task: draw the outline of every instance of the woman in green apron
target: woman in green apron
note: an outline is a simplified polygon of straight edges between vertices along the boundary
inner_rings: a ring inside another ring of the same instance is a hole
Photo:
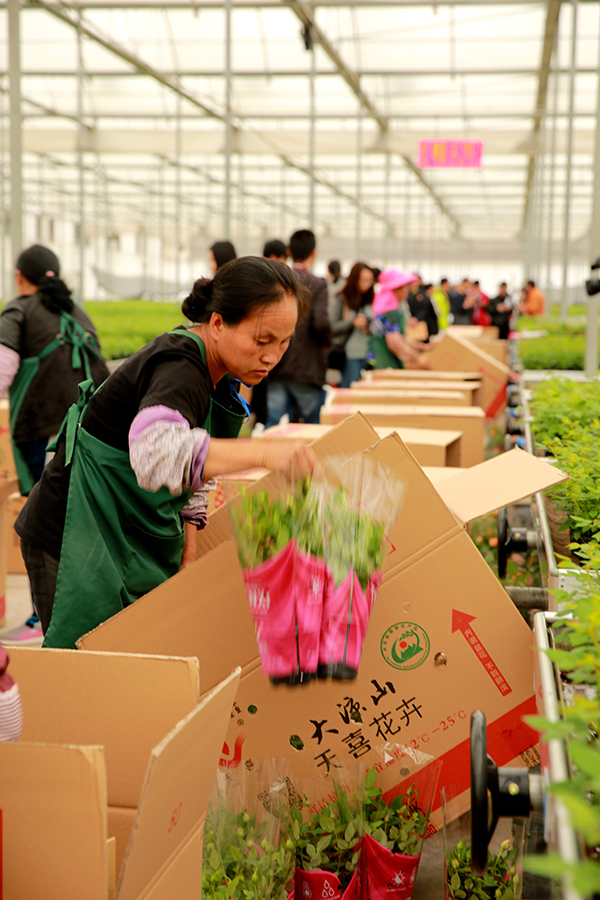
[[[78,384],[86,379],[91,379],[95,385],[101,384],[109,373],[101,354],[96,331],[90,319],[71,299],[71,292],[61,278],[59,260],[51,250],[39,244],[22,251],[17,260],[15,278],[18,295],[3,308],[0,318],[0,397],[9,391],[10,403],[10,429],[13,454],[21,493],[27,496],[42,473],[49,439],[56,434],[69,408],[79,397]],[[40,637],[39,619],[34,611],[24,625],[3,636],[5,642],[22,644]]]
[[[213,281],[200,279],[183,305],[183,315],[194,324],[160,336],[129,359],[94,394],[91,382],[83,383],[79,403],[70,409],[56,443],[56,454],[32,492],[16,524],[45,636],[44,646],[73,647],[78,638],[168,578],[194,559],[196,529],[206,526],[209,483],[215,476],[259,466],[301,477],[311,472],[317,460],[305,445],[235,439],[249,408],[237,393],[238,382],[257,385],[280,360],[293,335],[299,313],[306,302],[303,288],[292,271],[280,262],[245,256],[219,269]]]

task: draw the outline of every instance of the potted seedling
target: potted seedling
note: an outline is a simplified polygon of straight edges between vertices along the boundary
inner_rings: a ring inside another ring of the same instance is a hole
[[[445,893],[447,900],[519,900],[521,893],[521,870],[517,862],[517,849],[512,841],[506,840],[502,843],[497,853],[488,850],[487,873],[481,877],[474,875],[471,866],[471,847],[469,841],[461,839],[455,849],[446,850],[445,867]]]
[[[296,845],[295,899],[320,895],[327,885],[332,891],[331,898],[383,900],[392,891],[397,900],[407,900],[411,896],[418,869],[421,849],[427,828],[429,804],[425,810],[420,807],[418,794],[413,785],[389,799],[376,785],[376,769],[371,769],[366,775],[364,785],[359,792],[350,792],[346,787],[334,781],[334,799],[321,808],[313,809],[303,816],[299,810],[292,810],[291,835]]]

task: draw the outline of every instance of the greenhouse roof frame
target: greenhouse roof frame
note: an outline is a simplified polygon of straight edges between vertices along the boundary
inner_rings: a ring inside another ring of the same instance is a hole
[[[276,228],[291,228],[313,214],[317,233],[340,233],[354,257],[379,237],[382,262],[394,251],[406,262],[434,252],[437,245],[464,246],[469,257],[495,239],[499,253],[523,240],[526,268],[538,277],[549,270],[563,236],[561,221],[566,212],[578,257],[592,217],[591,176],[596,138],[599,23],[589,0],[579,0],[584,19],[577,34],[576,107],[568,109],[570,14],[575,0],[440,0],[434,4],[408,0],[230,0],[234,27],[231,79],[222,62],[223,35],[219,17],[226,14],[227,1],[86,0],[67,4],[50,0],[24,0],[20,16],[47,15],[70,28],[84,53],[80,72],[65,34],[52,31],[65,49],[51,58],[38,51],[35,31],[26,33],[21,70],[25,205],[36,216],[35,186],[42,157],[58,170],[60,202],[84,232],[82,191],[88,192],[87,207],[105,202],[117,227],[129,217],[136,190],[140,191],[139,221],[149,220],[144,176],[127,181],[127,171],[163,173],[147,195],[156,198],[164,191],[162,219],[176,223],[206,192],[206,220],[198,231],[219,237],[227,228],[214,211],[234,203],[234,234],[261,237],[274,228],[273,212],[281,207]],[[482,171],[422,170],[417,164],[418,137],[486,141],[486,158]],[[7,149],[5,97],[9,89],[0,65],[0,148]],[[316,50],[302,49],[299,28],[311,30]],[[52,202],[51,178],[39,176],[46,206]],[[80,184],[67,174],[80,158]],[[226,127],[231,127],[228,168],[225,172]],[[225,99],[227,83],[234,94],[229,113]],[[296,224],[286,190],[298,205]],[[132,187],[125,209],[123,182]],[[404,243],[402,252],[390,250],[391,241]],[[553,156],[549,151],[551,129],[556,133]],[[549,100],[555,83],[558,88],[556,105]],[[486,42],[498,31],[498,47]],[[146,29],[142,16],[156,17]],[[317,100],[309,104],[311,83]],[[395,39],[403,52],[393,53]]]

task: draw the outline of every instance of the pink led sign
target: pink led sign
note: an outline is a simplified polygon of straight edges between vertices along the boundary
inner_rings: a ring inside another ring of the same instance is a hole
[[[418,145],[418,169],[441,168],[474,168],[481,169],[483,165],[483,158],[484,142],[480,140],[468,141],[446,140],[434,140],[420,139]]]

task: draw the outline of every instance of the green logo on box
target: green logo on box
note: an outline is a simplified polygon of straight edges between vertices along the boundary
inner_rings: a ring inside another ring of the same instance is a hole
[[[410,622],[399,622],[387,629],[381,640],[381,652],[384,659],[391,667],[401,670],[410,670],[418,667],[425,662],[429,654],[430,648],[430,643],[427,633],[417,624]]]

